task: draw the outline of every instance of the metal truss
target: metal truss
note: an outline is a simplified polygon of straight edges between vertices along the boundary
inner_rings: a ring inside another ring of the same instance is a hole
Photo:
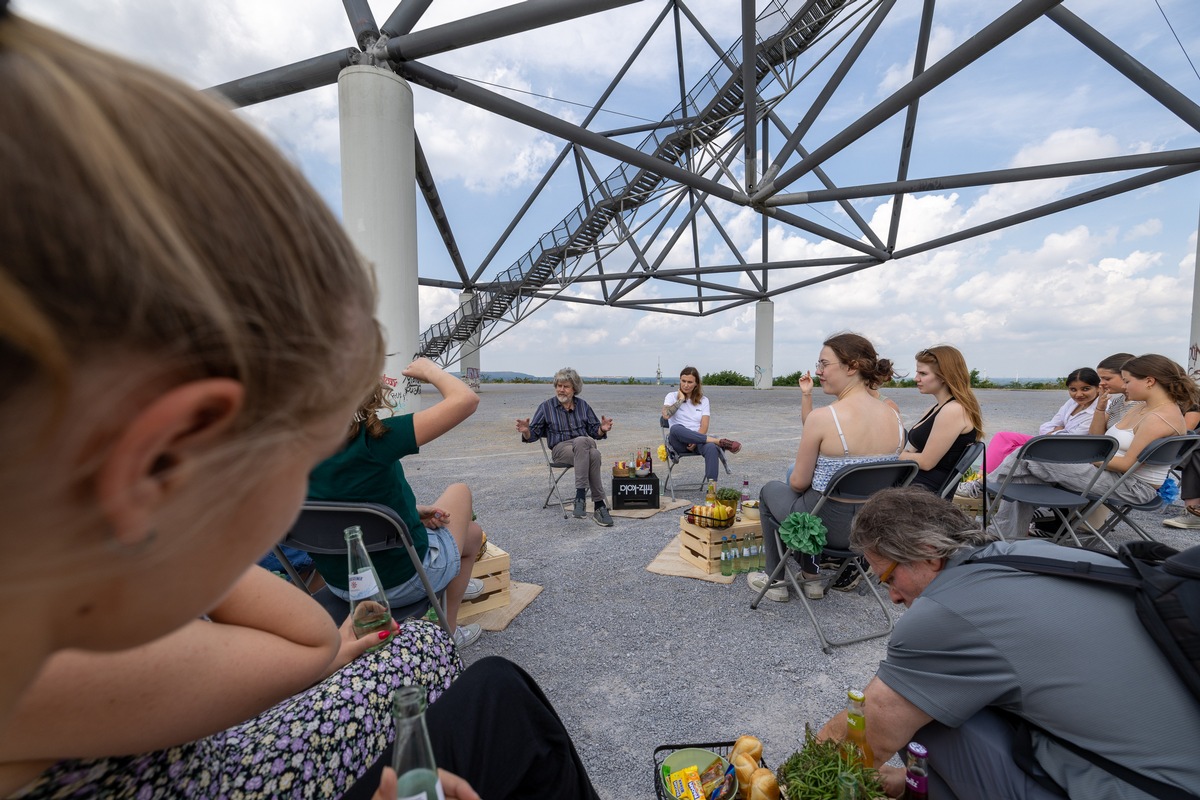
[[[816,122],[900,0],[771,0],[756,14],[754,0],[740,0],[741,40],[723,49],[683,0],[669,0],[578,126],[420,62],[429,55],[624,5],[633,0],[532,0],[413,34],[412,29],[433,0],[403,0],[383,26],[376,26],[365,0],[343,0],[358,46],[213,88],[240,106],[335,82],[343,67],[364,62],[392,69],[411,83],[564,139],[564,147],[480,264],[467,268],[419,141],[416,154],[417,182],[459,279],[420,278],[421,284],[471,292],[469,301],[421,335],[419,353],[447,364],[493,340],[551,300],[696,316],[714,314],[955,243],[1200,170],[1200,135],[1196,147],[972,173],[909,176],[921,99],[1038,20],[1049,20],[1193,130],[1200,133],[1200,107],[1055,0],[1020,0],[933,65],[927,64],[935,0],[923,0],[910,78],[887,97],[831,135],[815,133]],[[922,242],[904,229],[904,199],[915,194],[1086,175],[1109,182]],[[680,100],[657,123],[612,130],[594,130],[596,118],[652,38],[669,20],[674,26]],[[580,202],[513,263],[490,277],[483,277],[552,179],[574,166]],[[899,116],[904,122],[895,136],[894,159],[878,166],[889,176],[877,182],[839,186],[825,170],[831,160]],[[767,233],[775,225],[836,245],[831,256],[793,260],[771,260]],[[749,261],[721,219],[748,208],[760,216],[762,236],[757,260]],[[712,51],[714,64],[703,76],[687,83],[681,29],[687,24]],[[874,231],[851,200],[892,201],[888,231]],[[835,228],[817,204],[836,203],[854,230]],[[813,94],[805,105],[787,101],[801,86]],[[815,87],[813,76],[822,66],[829,74]],[[599,159],[618,165],[602,174]],[[689,255],[687,266],[677,266],[682,251]]]

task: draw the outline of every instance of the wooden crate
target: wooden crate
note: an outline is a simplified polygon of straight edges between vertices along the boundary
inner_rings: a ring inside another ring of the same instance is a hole
[[[965,511],[977,515],[982,515],[983,511],[983,498],[970,498],[957,495],[953,495],[952,498],[953,503]]]
[[[458,616],[459,621],[499,608],[507,607],[511,599],[510,586],[510,555],[489,541],[483,557],[475,563],[472,569],[472,577],[482,580],[484,584],[484,593],[477,597],[461,604]]]
[[[760,520],[744,520],[736,522],[731,527],[722,529],[701,527],[688,522],[685,515],[680,520],[680,555],[685,561],[710,574],[720,573],[721,537],[733,537],[731,541],[741,544],[749,533],[761,536]]]

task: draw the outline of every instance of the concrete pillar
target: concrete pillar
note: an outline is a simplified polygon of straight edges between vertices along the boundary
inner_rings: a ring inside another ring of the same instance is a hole
[[[480,365],[481,361],[479,347],[480,336],[478,328],[464,345],[464,354],[460,358],[460,370],[463,380],[476,392],[480,392]],[[460,294],[460,308],[470,306],[475,297],[475,293],[471,291],[465,291]]]
[[[766,299],[756,302],[755,350],[754,387],[758,389],[769,389],[773,387],[773,301]]]
[[[1198,225],[1197,236],[1197,247],[1193,289],[1191,323],[1187,368],[1189,375],[1200,380],[1200,225]]]
[[[378,316],[385,329],[388,357],[383,375],[394,387],[393,397],[397,413],[413,413],[421,408],[417,386],[408,386],[401,373],[417,350],[419,329],[413,93],[406,81],[388,70],[367,66],[351,66],[342,71],[338,78],[343,221],[351,239],[377,272],[380,297]]]

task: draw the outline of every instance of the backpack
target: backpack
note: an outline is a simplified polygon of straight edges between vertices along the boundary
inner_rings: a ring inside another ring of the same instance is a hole
[[[1200,544],[1181,551],[1159,542],[1139,541],[1121,545],[1112,566],[1085,561],[1013,554],[968,558],[963,564],[991,563],[1029,572],[1108,584],[1131,594],[1140,621],[1193,696],[1200,702]],[[1150,795],[1161,798],[1189,798],[1195,796],[1130,770],[1047,732],[1041,732],[1077,754]],[[1033,755],[1027,726],[1021,726],[1015,758],[1028,772]]]

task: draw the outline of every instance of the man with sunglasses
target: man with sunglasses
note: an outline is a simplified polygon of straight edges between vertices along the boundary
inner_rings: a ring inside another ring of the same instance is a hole
[[[963,562],[991,555],[1019,554],[1111,564],[1109,556],[1035,540],[1004,542],[980,530],[957,507],[918,487],[880,491],[862,506],[853,523],[850,546],[865,557],[894,602],[908,607],[897,623],[877,672],[866,688],[867,736],[880,763],[915,739],[930,750],[930,797],[944,798],[1138,800],[1151,797],[1190,797],[1200,784],[1200,763],[1193,744],[1200,741],[1200,706],[1143,627],[1127,594],[1106,586],[1026,572],[995,564]],[[881,771],[890,797],[903,793],[903,769],[885,766]],[[1135,774],[1119,777],[1073,750],[1064,741]],[[821,728],[823,738],[846,738],[844,711]]]

